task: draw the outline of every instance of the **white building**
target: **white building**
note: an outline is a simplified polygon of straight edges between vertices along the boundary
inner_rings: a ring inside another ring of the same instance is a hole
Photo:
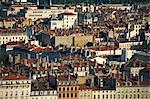
[[[124,86],[120,87],[116,87],[116,90],[93,90],[92,95],[92,99],[149,99],[150,97],[149,92],[150,94],[150,87],[146,86]]]
[[[123,43],[119,43],[119,48],[122,49],[128,49],[129,50],[132,46],[141,45],[142,45],[142,42],[127,42]]]
[[[27,42],[28,40],[28,38],[26,32],[23,30],[0,30],[0,44],[5,44],[9,42],[19,42],[23,41]]]
[[[120,10],[131,10],[132,8],[133,7],[129,5],[117,4],[104,4],[100,6],[103,6],[115,9]]]
[[[67,11],[72,12],[74,12],[74,9],[66,9],[55,7],[50,8],[52,9],[31,9],[27,10],[27,12],[25,14],[25,18],[29,19],[33,19],[31,20],[36,21],[38,19],[50,18],[55,15],[57,16],[59,14],[63,13]]]
[[[51,19],[51,23],[50,21],[51,25],[50,28],[52,29],[50,30],[59,29],[68,29],[73,27],[77,25],[77,13],[73,12],[75,13],[67,12],[63,12],[65,13],[61,13],[61,18],[60,19],[56,18],[57,19]]]
[[[57,94],[57,91],[55,90],[46,90],[44,91],[40,90],[38,91],[32,91],[31,94],[31,98],[29,99],[58,99],[57,96],[58,98]]]
[[[20,75],[10,74],[10,75],[2,77],[2,79],[0,81],[0,99],[30,99],[31,85],[31,80],[26,77],[27,76]]]
[[[150,90],[150,86],[125,86],[121,87],[122,86],[116,88],[116,94],[115,94],[117,98],[118,99],[150,99],[150,94],[149,96]]]
[[[114,90],[93,90],[92,95],[92,99],[117,99],[115,93],[116,95],[116,91]]]
[[[23,9],[27,8],[31,10],[36,10],[37,8],[37,6],[35,5],[12,5],[9,9],[5,10],[4,8],[3,11],[6,11],[7,16],[8,15],[12,14],[16,14],[22,10]]]
[[[128,23],[129,32],[127,34],[127,39],[129,39],[136,36],[137,35],[139,35],[140,31],[139,31],[142,27],[143,24],[141,23],[134,23],[132,24],[131,22],[129,25]]]

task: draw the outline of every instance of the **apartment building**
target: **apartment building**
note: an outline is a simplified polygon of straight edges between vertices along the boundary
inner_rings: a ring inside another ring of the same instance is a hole
[[[49,90],[41,91],[43,90],[40,90],[36,91],[32,91],[31,94],[31,98],[29,99],[58,99],[57,95],[57,91],[55,90]]]
[[[84,85],[86,84],[82,84],[81,86],[80,84],[79,93],[79,99],[93,99],[92,96],[92,88],[89,88],[91,87]]]
[[[23,17],[19,17],[21,18],[1,18],[0,21],[0,27],[3,28],[15,28],[13,27],[22,28],[23,27],[32,25],[33,23],[31,19],[26,19]]]
[[[38,19],[51,18],[53,16],[57,16],[59,14],[63,13],[67,11],[70,12],[74,12],[74,9],[65,9],[57,7],[53,7],[50,9],[31,9],[27,10],[27,12],[25,14],[25,18],[29,19],[33,19],[31,20],[36,21]]]
[[[75,27],[77,24],[77,13],[73,12],[75,13],[69,12],[64,12],[63,14],[62,12],[58,18],[51,19],[50,21],[51,25],[50,26],[51,30],[60,29],[67,29]]]
[[[9,42],[19,42],[23,41],[27,42],[28,38],[26,32],[23,30],[13,29],[15,30],[0,30],[0,44],[5,44]]]
[[[70,74],[68,75],[62,75],[58,76],[57,82],[58,80],[57,85],[58,83],[57,89],[58,95],[58,99],[78,99],[79,97],[79,88],[78,83],[76,79],[76,77],[72,76]]]
[[[31,80],[27,78],[27,77],[23,75],[10,74],[6,76],[3,76],[0,81],[0,99],[30,99],[31,85]]]

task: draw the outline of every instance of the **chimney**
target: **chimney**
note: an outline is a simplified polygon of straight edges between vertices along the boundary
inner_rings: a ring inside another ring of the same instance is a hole
[[[46,82],[47,89],[49,89],[50,85],[49,86],[49,82],[50,81]]]
[[[71,75],[69,73],[68,75],[68,80],[72,79],[71,78]]]
[[[141,67],[142,63],[140,61],[139,63],[139,67]]]
[[[42,57],[39,58],[39,62],[41,65],[42,61]]]
[[[82,66],[82,62],[81,60],[79,65],[80,65],[81,68]]]
[[[48,62],[49,61],[49,57],[47,55],[46,57],[46,61]]]
[[[52,5],[52,1],[50,0],[49,1],[49,5],[51,6]]]
[[[134,61],[133,64],[134,67],[136,67],[136,61]]]
[[[36,59],[40,58],[39,57],[38,53],[37,55],[36,53]]]
[[[47,64],[45,64],[45,70],[47,70]]]
[[[20,75],[20,73],[17,73],[16,76],[18,79]]]
[[[128,76],[126,76],[126,83],[128,80]]]
[[[120,80],[121,77],[120,72],[119,74],[118,72],[119,78]]]
[[[27,59],[30,59],[31,57],[30,53],[29,55],[28,53]]]
[[[123,81],[125,78],[125,72],[123,72]]]
[[[32,79],[31,71],[29,71],[29,79]]]
[[[40,5],[40,1],[38,0],[37,1],[37,5],[39,6]]]
[[[142,74],[141,76],[141,82],[145,81],[144,80],[144,76]]]
[[[37,70],[39,70],[40,65],[38,60],[37,65]]]

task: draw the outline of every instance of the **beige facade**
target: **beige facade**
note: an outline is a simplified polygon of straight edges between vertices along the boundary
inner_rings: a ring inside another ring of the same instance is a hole
[[[74,39],[74,46],[82,47],[88,43],[89,42],[93,42],[94,41],[94,37],[91,35],[85,35],[83,36],[76,36]]]
[[[14,19],[7,19],[9,20],[5,19],[7,20],[1,20],[0,23],[0,27],[4,28],[2,27],[6,28],[10,28],[13,27],[14,24],[20,20]],[[17,24],[16,26],[18,27],[22,27],[32,25],[33,23],[31,19],[24,19],[26,20],[21,20],[21,24]]]
[[[149,91],[150,87],[148,86],[119,86],[115,88],[117,89],[115,90],[93,90],[92,97],[92,99],[150,99],[150,94],[149,96],[150,90]]]
[[[29,99],[57,99],[57,91],[55,90],[47,90],[43,91],[42,90],[38,91],[32,91],[31,94],[31,98]]]
[[[28,38],[26,32],[22,30],[3,30],[1,31],[0,32],[0,44],[5,44],[9,42],[19,42],[23,41],[27,42]]]
[[[72,38],[73,40],[73,37],[71,36],[55,36],[55,46],[57,46],[61,44],[69,46],[71,46],[73,42]]]
[[[116,95],[115,90],[93,90],[92,97],[92,99],[119,99],[115,97],[117,96]]]
[[[61,20],[57,19],[59,20],[55,19],[52,19],[51,22],[51,28],[52,30],[57,29],[68,29],[73,27],[77,25],[77,13],[75,12],[73,13],[67,12],[63,13],[62,12],[63,18]]]
[[[133,46],[138,45],[142,45],[142,42],[126,42],[124,43],[119,43],[119,48],[122,49],[129,49]]]
[[[132,86],[131,87],[129,86],[126,87],[126,86],[122,87],[117,87],[116,90],[116,95],[117,99],[150,99],[150,93],[149,95],[150,91],[150,86],[136,86],[138,87],[134,86],[136,87]]]
[[[68,85],[64,86],[60,85],[62,86],[58,86],[57,88],[58,94],[58,99],[78,99],[79,95],[78,93],[80,92],[78,92],[79,86],[75,85],[72,85],[68,86],[70,85],[66,86]]]
[[[92,88],[89,87],[85,85],[80,85],[79,95],[79,99],[93,99],[92,96]]]
[[[43,19],[44,18],[51,18],[52,16],[53,14],[53,16],[56,15],[60,14],[67,11],[70,12],[74,12],[74,9],[66,9],[55,7],[50,8],[52,9],[31,9],[27,10],[27,13],[25,13],[25,18],[30,19],[32,19],[34,21],[41,18]]]
[[[23,76],[19,75],[11,75],[13,74],[9,75],[5,77],[0,82],[0,99],[30,99],[31,85],[31,80],[30,80],[27,78]]]
[[[94,41],[94,37],[91,35],[81,35],[83,36],[79,35],[72,35],[68,36],[55,36],[55,46],[57,46],[61,44],[69,46],[73,45],[78,47],[82,47],[88,43],[89,42],[93,42]]]

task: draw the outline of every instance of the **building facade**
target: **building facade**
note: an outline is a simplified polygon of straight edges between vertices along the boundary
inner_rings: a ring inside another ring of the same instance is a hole
[[[25,31],[23,30],[0,30],[0,44],[5,44],[9,42],[19,42],[23,41],[27,42],[28,41],[28,37]]]
[[[0,82],[0,99],[30,99],[31,85],[31,80],[24,76],[20,75],[11,74],[11,75],[6,76],[2,77],[2,80]]]

